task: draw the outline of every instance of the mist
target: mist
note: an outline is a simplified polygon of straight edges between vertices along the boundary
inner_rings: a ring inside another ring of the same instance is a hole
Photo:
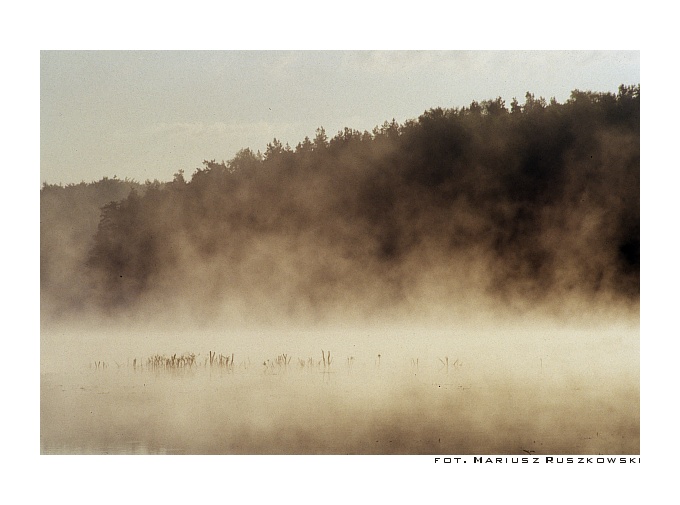
[[[41,195],[41,439],[44,452],[121,451],[196,453],[455,453],[639,453],[639,176],[639,86],[620,86],[618,94],[574,90],[566,104],[527,95],[523,104],[490,98],[459,109],[434,108],[403,124],[388,121],[367,133],[346,128],[330,138],[322,127],[293,148],[274,139],[263,154],[244,148],[228,161],[207,160],[189,176],[180,171],[171,182],[107,180],[63,187],[44,184]],[[170,356],[198,353],[197,365],[177,383],[176,375],[136,369],[154,355]],[[102,420],[59,432],[73,403],[85,409],[96,404]],[[206,423],[186,437],[193,400],[206,409]],[[129,388],[143,388],[156,383],[139,419]],[[231,368],[217,372],[205,357],[236,354]],[[124,426],[113,434],[100,431],[105,418]],[[210,390],[241,405],[238,416]],[[283,353],[295,361],[270,368]],[[334,355],[333,376],[321,350]],[[91,393],[73,396],[68,382]],[[194,393],[178,401],[176,386]],[[509,413],[513,426],[503,428],[502,413]],[[561,426],[564,418],[581,419],[573,426]],[[352,429],[352,420],[373,419]],[[446,422],[455,410],[454,427]]]

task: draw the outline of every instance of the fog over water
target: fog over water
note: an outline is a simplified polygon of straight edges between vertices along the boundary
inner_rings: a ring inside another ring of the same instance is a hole
[[[214,330],[196,333],[146,330],[67,332],[58,347],[44,339],[41,387],[41,445],[43,452],[127,453],[348,454],[521,454],[524,450],[547,454],[605,453],[634,454],[639,452],[639,332],[634,320],[624,323],[568,327],[541,322],[439,330],[385,328],[340,330],[235,332]],[[144,368],[148,357],[158,352],[181,355],[192,351],[198,353],[194,367],[173,370]],[[210,348],[220,354],[233,355],[234,369],[209,365]],[[284,353],[292,359],[287,366],[270,365]],[[333,360],[327,370],[322,363],[322,348]]]

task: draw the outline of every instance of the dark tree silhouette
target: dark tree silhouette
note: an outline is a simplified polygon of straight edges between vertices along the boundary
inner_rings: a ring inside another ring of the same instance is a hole
[[[501,96],[458,109],[434,108],[401,125],[392,119],[368,132],[345,128],[329,139],[322,126],[292,149],[274,138],[262,155],[245,147],[227,162],[206,161],[187,181],[180,170],[171,183],[128,184],[111,198],[107,180],[86,187],[98,195],[83,210],[94,221],[79,238],[80,256],[68,268],[81,271],[72,291],[96,304],[116,310],[147,296],[180,297],[199,287],[210,292],[210,304],[238,299],[247,303],[266,297],[290,308],[335,306],[359,299],[375,305],[400,303],[430,281],[445,286],[460,286],[472,270],[486,272],[474,287],[499,300],[524,299],[529,301],[576,292],[634,300],[639,297],[640,232],[639,215],[639,86],[621,86],[617,94],[575,90],[564,104],[526,93],[524,106],[513,98],[509,111]],[[41,285],[46,292],[64,284],[54,281],[55,262],[63,253],[47,229],[41,227]],[[87,199],[79,189],[44,186],[41,192],[41,216],[54,221],[58,193],[75,208]],[[103,205],[98,229],[93,211]],[[59,225],[74,221],[74,215]]]

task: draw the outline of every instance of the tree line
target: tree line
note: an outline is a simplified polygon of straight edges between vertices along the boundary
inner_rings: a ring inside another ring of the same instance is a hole
[[[180,170],[170,182],[103,181],[65,187],[44,185],[41,191],[41,284],[44,301],[60,310],[92,306],[112,312],[130,310],[150,300],[181,299],[208,315],[229,304],[243,308],[271,301],[282,314],[323,310],[328,307],[358,308],[415,303],[418,294],[454,300],[469,288],[500,301],[536,300],[573,294],[635,300],[639,298],[639,176],[640,86],[620,86],[617,93],[574,90],[564,104],[527,93],[523,104],[513,99],[509,105],[500,97],[459,108],[433,108],[402,124],[389,120],[368,132],[345,128],[330,138],[322,127],[293,147],[273,138],[263,153],[244,148],[228,161],[207,160],[188,177]]]

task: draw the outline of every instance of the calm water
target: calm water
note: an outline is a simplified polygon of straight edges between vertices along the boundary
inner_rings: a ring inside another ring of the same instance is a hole
[[[93,362],[57,367],[44,366],[41,375],[41,454],[527,454],[639,454],[640,387],[637,338],[613,333],[593,339],[572,340],[518,339],[506,345],[468,342],[457,355],[396,347],[386,353],[333,354],[332,366],[324,368],[320,352],[290,356],[288,366],[272,364],[278,356],[273,353],[259,359],[237,355],[233,368],[210,366],[207,352],[198,356],[193,366],[179,369],[154,369],[133,365],[132,358],[108,361],[106,368]]]

